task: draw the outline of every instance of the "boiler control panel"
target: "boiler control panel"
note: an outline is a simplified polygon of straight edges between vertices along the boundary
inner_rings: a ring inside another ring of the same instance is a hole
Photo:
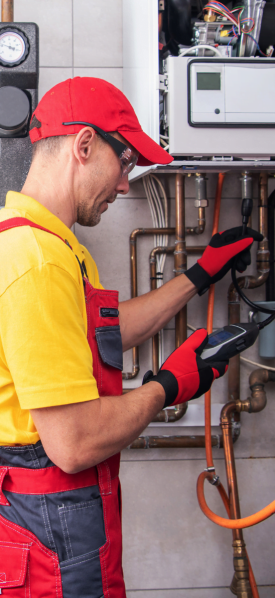
[[[210,61],[197,59],[191,60],[188,65],[188,84],[189,106],[188,121],[191,126],[199,126],[203,125],[214,126],[220,125],[225,126],[256,126],[275,126],[275,61],[269,60],[265,63],[258,59],[243,60],[236,58],[219,60],[215,59]]]

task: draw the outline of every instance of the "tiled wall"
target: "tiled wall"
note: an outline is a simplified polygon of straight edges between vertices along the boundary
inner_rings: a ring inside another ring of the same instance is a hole
[[[205,518],[199,509],[196,497],[196,479],[206,465],[203,449],[175,450],[163,450],[123,451],[122,458],[124,565],[128,598],[228,598],[232,595],[228,589],[232,575],[232,539],[230,531],[217,527]],[[15,21],[35,21],[40,27],[40,97],[57,82],[73,76],[99,76],[122,88],[122,0],[15,0]],[[142,182],[132,184],[128,197],[118,197],[95,229],[76,228],[76,233],[81,242],[89,248],[98,265],[102,282],[108,288],[118,288],[122,300],[130,297],[129,234],[135,227],[152,225]],[[242,513],[247,516],[275,499],[275,460],[274,437],[275,418],[274,387],[270,382],[268,386],[268,405],[263,413],[242,416],[241,435],[235,447]],[[275,598],[275,517],[250,530],[244,533],[259,589],[261,598]],[[240,223],[240,181],[237,175],[227,177],[224,185],[220,224],[221,229]],[[149,290],[149,273],[148,258],[153,241],[143,239],[138,242],[139,293]],[[227,290],[230,280],[229,274],[216,288],[215,315],[215,327],[227,323]],[[209,203],[206,232],[199,239],[189,238],[188,244],[206,244],[210,237],[217,176],[211,174],[208,181]],[[205,325],[207,300],[206,295],[193,299],[188,308],[188,321],[195,326]],[[194,195],[194,181],[192,177],[186,179],[186,225],[195,224],[197,216],[193,203]],[[148,428],[147,434],[203,434],[203,428]],[[225,515],[216,489],[207,485],[206,496],[211,508],[220,515]],[[216,383],[213,390],[213,402],[220,403],[227,401],[226,377]],[[164,180],[169,197],[171,226],[174,221],[174,178],[170,176]],[[242,399],[249,393],[248,377],[253,368],[247,365],[242,365]],[[218,474],[225,483],[225,478],[222,449],[213,449]],[[150,365],[150,342],[141,348],[141,369],[143,374]],[[165,331],[165,349],[167,354],[173,347],[174,330],[172,321]],[[254,346],[245,356],[262,363]],[[173,263],[171,258],[167,259],[166,278],[172,277]],[[125,370],[131,369],[131,353],[125,355]],[[252,295],[254,299],[262,299],[264,293],[260,290]],[[257,182],[255,181],[253,196],[257,197]],[[243,318],[247,316],[247,309],[242,305]],[[253,216],[253,226],[257,226],[256,212]],[[275,366],[274,359],[268,364]],[[190,258],[189,265],[195,260]]]

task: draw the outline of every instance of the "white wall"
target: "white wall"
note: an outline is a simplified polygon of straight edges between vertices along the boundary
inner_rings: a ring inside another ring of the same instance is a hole
[[[203,449],[179,450],[124,451],[122,455],[124,566],[128,598],[226,598],[232,595],[228,589],[233,573],[231,532],[217,527],[205,518],[198,507],[195,488],[198,475],[205,468],[205,458]],[[15,21],[35,21],[40,27],[40,97],[53,85],[69,77],[80,75],[103,77],[122,89],[122,0],[15,0]],[[90,250],[98,265],[102,282],[106,288],[118,288],[122,300],[130,297],[129,234],[135,227],[152,225],[141,181],[132,184],[128,197],[118,197],[95,229],[76,228],[77,236]],[[242,514],[248,515],[274,500],[275,488],[274,470],[275,466],[274,434],[275,410],[273,403],[273,384],[268,384],[268,405],[262,414],[242,415],[242,429],[240,438],[235,446]],[[275,598],[275,517],[262,524],[245,531],[244,535],[262,598]],[[240,177],[231,175],[225,179],[219,229],[240,223]],[[150,239],[138,241],[139,292],[149,290],[149,276],[148,257],[153,244]],[[214,326],[227,323],[227,289],[231,280],[229,276],[216,287]],[[207,211],[207,226],[204,235],[198,239],[190,238],[187,244],[206,244],[210,237],[217,175],[209,175],[208,185],[209,207]],[[206,295],[193,299],[188,308],[188,320],[193,326],[205,325],[207,300]],[[198,217],[193,205],[194,193],[194,179],[186,178],[186,225],[193,225]],[[217,403],[227,402],[227,377],[214,384],[213,401]],[[146,433],[161,434],[203,433],[203,429],[163,428],[149,428]],[[216,490],[208,485],[205,490],[210,507],[220,514],[225,515]],[[170,199],[170,221],[174,222],[174,189],[173,176],[163,179]],[[143,374],[150,366],[150,342],[141,348],[141,369]],[[214,457],[218,473],[225,483],[223,451],[214,448]],[[242,399],[249,393],[248,376],[252,370],[250,366],[242,365]],[[173,347],[174,329],[171,321],[165,332],[165,347],[167,354]],[[245,355],[259,362],[257,347],[252,347]],[[173,258],[167,260],[166,277],[172,277]],[[125,370],[131,369],[131,354],[125,354]],[[255,300],[265,296],[260,289],[252,295]],[[257,180],[254,189],[255,203],[257,207]],[[252,225],[257,226],[256,209]],[[242,306],[243,318],[247,313],[246,307]],[[271,180],[270,189],[275,186]],[[190,258],[189,265],[195,260]]]

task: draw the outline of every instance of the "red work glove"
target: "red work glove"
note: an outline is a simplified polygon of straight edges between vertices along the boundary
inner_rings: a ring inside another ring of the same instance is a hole
[[[240,226],[214,235],[211,239],[202,256],[197,263],[185,272],[186,275],[197,288],[200,295],[209,289],[210,285],[220,280],[232,267],[235,256],[238,256],[236,262],[236,268],[239,272],[243,272],[251,262],[250,248],[254,240],[261,241],[264,237],[255,230],[248,228],[245,235],[242,234],[242,227]]]
[[[213,362],[211,365],[199,357],[208,341],[208,335],[206,330],[202,329],[198,329],[177,349],[170,355],[161,367],[158,373],[154,376],[152,371],[148,371],[143,378],[143,384],[153,381],[159,382],[164,388],[166,395],[164,407],[175,405],[197,398],[209,390],[214,379],[221,377],[227,371],[228,365],[228,361]]]

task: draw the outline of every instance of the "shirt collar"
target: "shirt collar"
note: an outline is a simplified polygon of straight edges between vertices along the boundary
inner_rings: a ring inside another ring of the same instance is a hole
[[[77,239],[71,230],[57,217],[35,199],[18,192],[12,191],[7,192],[5,208],[8,209],[14,209],[20,212],[23,217],[27,218],[43,227],[48,229],[68,241],[74,252],[80,255],[83,253],[80,245]]]

